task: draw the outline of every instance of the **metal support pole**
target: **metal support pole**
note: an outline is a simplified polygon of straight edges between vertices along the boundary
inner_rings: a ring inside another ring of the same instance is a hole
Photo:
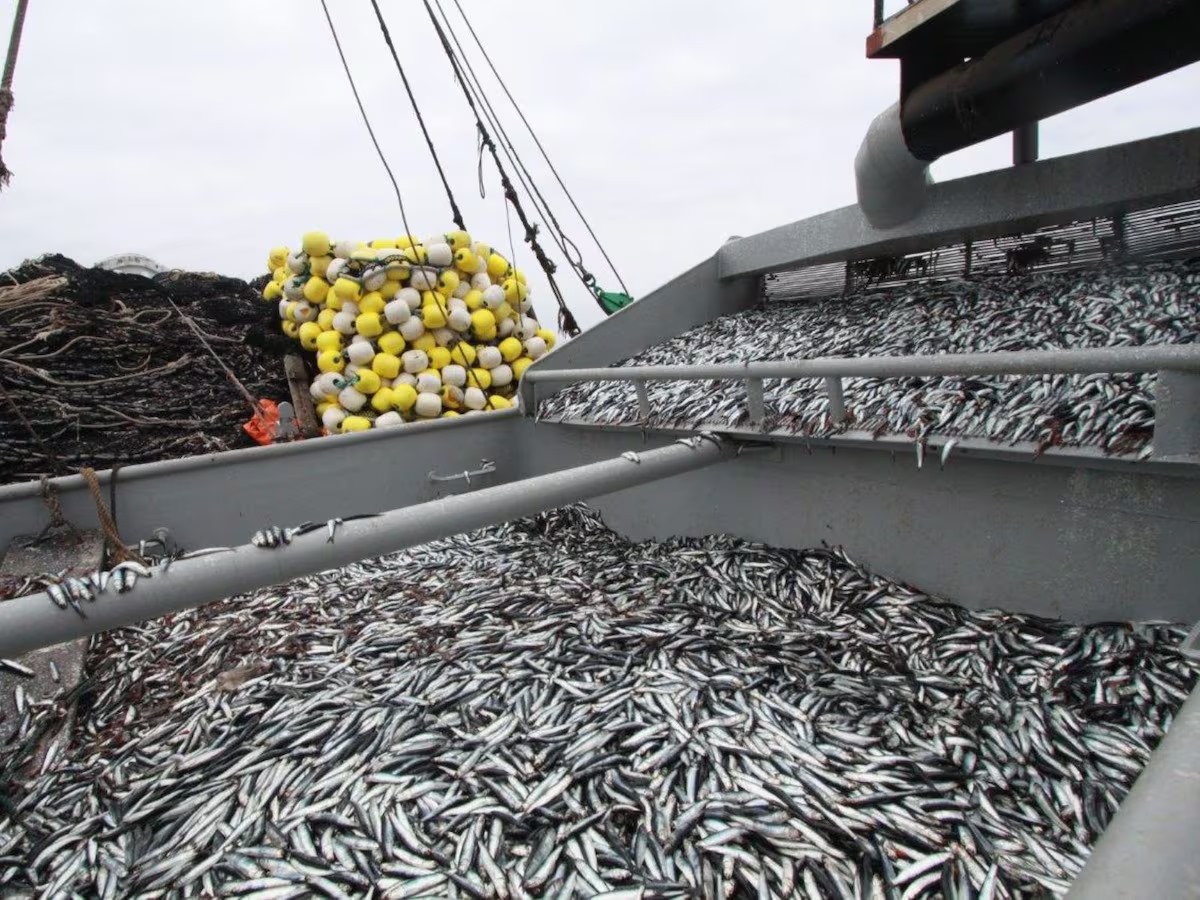
[[[1200,689],[1195,689],[1176,715],[1167,734],[1132,787],[1068,893],[1068,900],[1090,900],[1094,898],[1173,898],[1194,897],[1200,894],[1200,868],[1196,863],[1197,837],[1200,832]]]
[[[761,379],[746,379],[747,405],[749,419],[751,426],[757,428],[761,427],[765,421],[765,404],[763,392],[763,384]]]
[[[1039,154],[1039,125],[1037,121],[1018,126],[1012,133],[1013,157],[1013,165],[1023,165],[1037,161]]]
[[[844,377],[972,376],[987,375],[1130,373],[1159,371],[1165,369],[1200,373],[1200,345],[1184,344],[1102,348],[992,352],[788,360],[722,364],[666,365],[530,370],[522,378],[533,384],[544,382],[578,382],[684,380]]]
[[[374,517],[345,522],[336,532],[336,543],[327,543],[325,529],[296,537],[290,545],[268,550],[247,544],[222,552],[173,563],[165,574],[160,568],[119,597],[111,587],[94,602],[81,604],[87,619],[70,610],[59,609],[44,592],[0,603],[0,658],[14,658],[40,648],[138,622],[426,542],[699,469],[734,457],[734,444],[719,440],[678,441],[663,448],[641,452],[382,513]]]
[[[647,390],[645,382],[636,382],[635,387],[637,399],[639,418],[644,421],[649,419],[651,411]]]
[[[1200,458],[1200,375],[1182,371],[1165,370],[1158,372],[1155,390],[1155,423],[1153,441],[1153,454],[1156,459],[1193,460]]]
[[[829,401],[829,416],[832,423],[836,425],[845,421],[846,413],[842,383],[840,378],[831,376],[824,379]]]

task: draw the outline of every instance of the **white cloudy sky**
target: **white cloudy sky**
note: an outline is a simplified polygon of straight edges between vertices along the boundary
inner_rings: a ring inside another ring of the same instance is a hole
[[[205,2],[32,0],[14,86],[16,102],[2,154],[16,178],[0,199],[0,269],[44,252],[61,251],[87,264],[117,252],[143,252],[170,266],[255,276],[272,245],[293,242],[310,227],[363,239],[402,232],[392,192],[352,102],[317,0],[209,0]],[[733,4],[630,0],[585,3],[560,0],[459,0],[635,295],[640,295],[707,256],[732,233],[744,235],[853,202],[852,158],[871,117],[897,97],[897,66],[863,58],[872,4],[866,0],[742,0]],[[418,0],[385,0],[382,5],[471,231],[479,238],[506,245],[504,211],[493,168],[487,164],[488,197],[478,197],[474,125]],[[449,228],[448,208],[367,0],[328,0],[386,155],[399,175],[413,231],[423,235]],[[1200,67],[1195,66],[1043,123],[1042,155],[1055,155],[1199,125]],[[944,159],[933,170],[943,179],[1007,165],[1011,145],[1002,138]],[[531,148],[525,158],[603,285],[616,286]],[[566,271],[560,279],[583,324],[599,315]],[[0,26],[6,34],[16,0],[0,0]],[[531,268],[531,255],[518,247],[518,264]],[[510,135],[525,137],[510,115]]]

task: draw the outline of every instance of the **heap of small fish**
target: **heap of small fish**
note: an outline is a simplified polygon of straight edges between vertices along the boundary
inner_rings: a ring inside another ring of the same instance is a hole
[[[1094,269],[913,284],[801,304],[776,303],[709,322],[626,360],[624,365],[670,365],[794,359],[1083,348],[1192,343],[1200,333],[1200,258],[1189,261],[1114,266]],[[1148,455],[1154,421],[1153,374],[988,377],[856,378],[843,380],[848,420],[837,427],[829,421],[827,396],[820,379],[765,381],[767,429],[821,437],[850,429],[878,435],[908,435],[920,441],[931,434],[985,438],[1011,443],[1030,442],[1040,450],[1059,445],[1100,445],[1106,452]],[[616,382],[573,384],[540,404],[539,414],[546,419],[695,428],[747,425],[746,390],[740,382],[649,382],[650,421],[640,420],[633,384]]]
[[[39,772],[21,772],[28,758],[19,744],[5,748],[0,826],[0,890],[95,896],[568,897],[1011,897],[1062,893],[1078,870],[1196,680],[1197,667],[1176,649],[1183,629],[1161,623],[1080,625],[994,610],[970,611],[869,573],[835,550],[784,551],[725,537],[632,543],[615,534],[585,507],[572,507],[305,579],[98,637],[72,746],[52,748]],[[56,722],[56,704],[24,702],[17,740],[29,743]]]

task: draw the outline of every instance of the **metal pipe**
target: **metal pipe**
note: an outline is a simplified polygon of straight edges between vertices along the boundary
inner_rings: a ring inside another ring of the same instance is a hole
[[[1200,59],[1200,5],[1193,0],[1090,0],[1078,3],[993,47],[986,53],[916,85],[903,99],[902,128],[906,144],[916,158],[929,161],[1013,130],[1023,124],[1044,119],[1166,73]]]
[[[1200,4],[1190,0],[1091,0],[1079,3],[1000,43],[984,54],[919,83],[873,121],[856,156],[855,171],[859,206],[870,224],[879,229],[895,227],[914,218],[924,205],[930,178],[927,166],[942,156],[1059,113],[1168,72],[1200,59]],[[1022,148],[1020,161],[1031,161],[1027,142]],[[1013,138],[1028,142],[1028,135]]]
[[[1023,165],[1037,161],[1039,154],[1039,123],[1035,121],[1020,126],[1012,132],[1012,140],[1013,144],[1012,155],[1014,165]]]
[[[1179,898],[1200,896],[1200,865],[1197,861],[1197,837],[1200,833],[1200,690],[1198,686],[1177,713],[1170,728],[1120,806],[1067,895],[1068,900],[1089,900],[1093,898]]]
[[[1153,345],[1136,347],[900,356],[890,357],[827,358],[754,362],[739,364],[671,365],[600,368],[528,370],[523,377],[532,383],[551,382],[684,380],[843,377],[876,377],[1061,374],[1128,373],[1148,372],[1166,369],[1200,373],[1200,345]]]
[[[912,219],[924,207],[927,190],[932,181],[928,161],[917,158],[909,149],[902,129],[900,104],[896,103],[887,108],[872,121],[855,158],[855,177],[858,205],[870,224],[881,229],[899,225]]]
[[[37,649],[127,625],[433,540],[696,470],[733,457],[734,445],[723,439],[695,439],[502,485],[386,512],[374,517],[345,522],[337,531],[335,544],[327,542],[325,529],[295,537],[290,545],[268,550],[247,544],[222,552],[173,563],[165,573],[158,569],[120,597],[111,588],[94,602],[82,604],[87,618],[55,606],[45,592],[0,602],[0,658],[14,658]]]

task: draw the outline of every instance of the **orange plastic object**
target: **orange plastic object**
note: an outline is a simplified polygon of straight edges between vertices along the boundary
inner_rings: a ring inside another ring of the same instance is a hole
[[[249,421],[243,424],[243,428],[255,442],[263,446],[272,444],[280,419],[279,411],[276,403],[267,399],[261,399],[257,402],[261,410]]]

